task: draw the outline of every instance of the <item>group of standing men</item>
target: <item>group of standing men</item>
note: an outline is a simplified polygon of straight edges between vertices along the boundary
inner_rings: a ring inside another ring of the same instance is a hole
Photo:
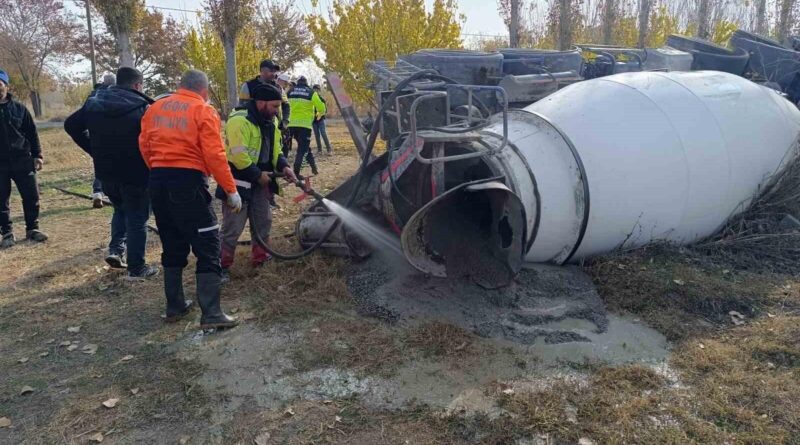
[[[304,156],[315,175],[317,167],[309,146],[313,122],[326,113],[325,105],[302,77],[288,95],[276,81],[278,68],[272,61],[263,61],[261,75],[242,85],[242,103],[228,116],[223,139],[219,114],[208,102],[208,77],[200,71],[190,70],[183,74],[177,91],[154,102],[143,93],[143,76],[134,68],[119,68],[115,85],[96,91],[83,106],[65,121],[65,130],[79,146],[90,154],[94,162],[96,176],[114,207],[107,264],[116,268],[127,268],[127,279],[137,280],[155,276],[161,271],[145,262],[147,222],[152,207],[163,249],[161,257],[166,301],[165,321],[176,321],[189,313],[195,305],[183,295],[183,273],[190,251],[197,257],[196,274],[197,301],[202,311],[201,329],[233,327],[238,322],[220,309],[220,291],[232,263],[237,241],[249,218],[253,235],[251,263],[256,267],[271,259],[267,250],[258,240],[268,244],[272,217],[270,202],[280,191],[277,179],[280,175],[291,183],[297,182]],[[282,132],[287,130],[298,143],[297,157],[292,168],[284,152]],[[218,222],[207,180],[212,175],[218,184],[215,195],[224,201],[222,225]]]

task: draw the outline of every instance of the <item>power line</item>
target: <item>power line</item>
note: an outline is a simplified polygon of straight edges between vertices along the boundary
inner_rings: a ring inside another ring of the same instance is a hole
[[[163,10],[181,12],[188,12],[198,14],[205,13],[205,11],[201,10],[194,10],[178,8],[166,7],[150,5],[145,5],[146,8],[150,8],[159,10]]]

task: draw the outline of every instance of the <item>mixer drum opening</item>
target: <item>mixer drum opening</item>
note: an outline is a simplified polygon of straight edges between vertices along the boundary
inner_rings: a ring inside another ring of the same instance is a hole
[[[508,187],[494,179],[484,179],[463,184],[450,190],[430,202],[412,216],[403,231],[401,239],[404,253],[409,262],[423,272],[440,277],[467,278],[486,288],[495,288],[508,285],[519,271],[522,265],[526,235],[525,211],[521,200]]]

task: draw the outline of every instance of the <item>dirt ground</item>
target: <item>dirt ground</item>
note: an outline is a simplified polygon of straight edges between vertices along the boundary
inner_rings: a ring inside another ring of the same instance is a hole
[[[366,264],[316,254],[294,262],[272,262],[259,270],[249,267],[247,247],[240,248],[230,283],[223,289],[223,307],[244,321],[239,328],[207,336],[197,330],[198,313],[179,324],[165,326],[158,317],[164,305],[160,278],[138,283],[123,282],[121,273],[103,267],[110,209],[92,210],[89,202],[54,190],[56,186],[83,193],[90,191],[91,161],[57,128],[41,132],[47,164],[41,175],[42,227],[52,238],[41,246],[23,242],[0,256],[0,444],[384,444],[800,444],[800,281],[793,275],[741,270],[689,249],[658,247],[609,257],[568,270],[537,269],[516,284],[524,288],[528,279],[548,284],[540,302],[572,286],[588,307],[605,306],[607,314],[588,320],[551,315],[560,305],[520,307],[482,306],[481,318],[497,307],[494,316],[504,324],[489,331],[445,302],[431,297],[442,284],[428,283],[415,304],[414,293],[391,287],[382,306],[402,314],[393,318],[365,309],[359,296],[370,283],[364,276]],[[357,156],[343,126],[335,121],[328,125],[336,155],[321,158],[321,176],[312,185],[327,192],[356,170]],[[273,244],[283,250],[295,249],[294,223],[308,201],[293,203],[297,190],[287,190],[273,226]],[[539,337],[508,335],[508,328],[533,317],[544,323],[536,331],[580,331],[582,337],[552,344]],[[21,204],[16,196],[12,200],[16,234],[22,236]],[[161,243],[151,236],[147,259],[157,264]],[[190,266],[185,278],[188,296],[195,289]]]

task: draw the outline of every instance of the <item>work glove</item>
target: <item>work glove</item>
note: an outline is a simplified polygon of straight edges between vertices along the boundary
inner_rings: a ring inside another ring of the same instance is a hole
[[[233,209],[237,213],[241,211],[242,207],[242,200],[238,192],[238,191],[231,194],[228,194],[227,205]]]

